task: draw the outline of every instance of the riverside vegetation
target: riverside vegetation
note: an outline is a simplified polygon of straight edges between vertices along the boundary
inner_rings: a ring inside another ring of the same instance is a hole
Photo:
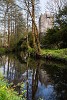
[[[41,54],[42,56],[47,57],[45,56],[49,56],[53,59],[62,61],[60,60],[65,61],[67,61],[67,48],[65,49],[59,49],[55,50],[57,49],[53,50],[47,49],[42,49]]]
[[[57,60],[61,60],[65,61],[63,60],[67,61],[67,48],[63,48],[65,49],[41,49],[41,56],[43,57],[44,56],[45,57],[50,55],[51,57],[56,59]],[[1,55],[5,54],[7,50],[3,48],[0,48],[0,55]],[[27,51],[27,52],[32,53],[34,54],[35,52],[35,50],[31,48],[30,47]]]
[[[11,89],[7,81],[5,81],[5,80],[0,73],[0,100],[24,100],[26,99],[22,98],[22,94],[21,96],[18,96],[17,91],[16,93],[12,87]]]

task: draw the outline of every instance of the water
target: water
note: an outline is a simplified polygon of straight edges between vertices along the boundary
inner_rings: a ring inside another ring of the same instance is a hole
[[[21,56],[10,55],[8,56],[5,55],[0,58],[0,73],[2,73],[5,78],[9,80],[8,81],[9,83],[13,83],[12,85],[18,93],[18,95],[19,93],[20,95],[23,90],[27,90],[26,91],[24,95],[27,99],[28,100],[40,100],[40,97],[43,100],[67,100],[67,65],[59,62],[53,62],[45,60],[38,60],[30,58],[27,58],[26,60],[26,56],[23,54],[21,54]],[[22,83],[25,86],[21,87]]]

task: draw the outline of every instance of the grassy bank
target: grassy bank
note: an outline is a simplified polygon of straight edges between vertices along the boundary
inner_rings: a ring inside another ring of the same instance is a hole
[[[47,57],[59,60],[66,61],[67,61],[67,48],[65,49],[59,49],[55,50],[43,49],[41,50],[41,54],[43,57]]]
[[[7,82],[5,81],[4,80],[1,76],[0,74],[0,100],[26,100],[24,99],[19,96],[18,95],[14,90],[10,88]]]

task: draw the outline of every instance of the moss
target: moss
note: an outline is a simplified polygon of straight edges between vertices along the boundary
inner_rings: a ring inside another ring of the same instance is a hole
[[[29,54],[30,53],[35,53],[35,49],[30,47],[28,49]]]

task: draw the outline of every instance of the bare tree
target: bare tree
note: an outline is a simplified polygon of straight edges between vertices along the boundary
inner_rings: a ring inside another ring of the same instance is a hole
[[[47,1],[46,10],[47,10],[54,13],[54,14],[58,13],[59,10],[63,9],[63,7],[67,4],[67,0],[49,0]]]

